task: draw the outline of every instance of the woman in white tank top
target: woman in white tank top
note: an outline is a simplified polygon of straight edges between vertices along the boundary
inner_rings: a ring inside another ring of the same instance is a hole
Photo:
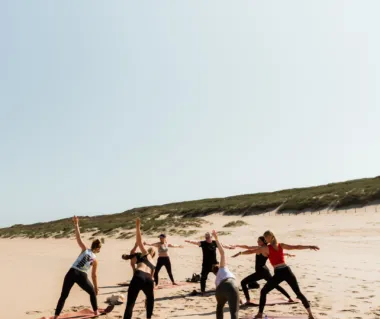
[[[73,218],[77,243],[81,249],[81,253],[75,261],[66,275],[64,281],[61,295],[56,308],[54,319],[57,319],[63,308],[65,302],[73,285],[76,283],[85,291],[89,294],[92,307],[95,315],[99,315],[97,301],[98,288],[97,277],[97,262],[95,253],[99,253],[101,248],[101,242],[97,239],[92,242],[91,248],[88,248],[83,242],[80,234],[78,217],[74,216]],[[93,285],[89,280],[87,274],[88,270],[92,267],[92,279]]]

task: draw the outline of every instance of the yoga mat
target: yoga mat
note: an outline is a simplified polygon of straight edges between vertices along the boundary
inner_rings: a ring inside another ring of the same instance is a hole
[[[83,309],[79,311],[75,312],[69,312],[61,314],[58,318],[59,319],[81,319],[96,318],[96,317],[104,315],[111,312],[113,310],[114,306],[109,306],[105,309],[98,309],[100,314],[97,316],[95,316],[92,310],[88,309]],[[54,319],[54,315],[50,317],[43,317],[39,319]]]
[[[306,315],[298,315],[292,316],[286,315],[282,316],[274,315],[267,315],[267,318],[270,319],[308,319],[308,316]],[[249,315],[242,318],[243,319],[253,319],[255,317],[255,313],[254,315]],[[263,315],[263,319],[265,316],[266,315]]]
[[[177,285],[173,285],[170,281],[170,283],[166,282],[162,283],[159,283],[158,287],[155,287],[155,289],[162,289],[175,288],[181,286],[188,286],[190,285],[195,283],[183,282],[177,282]]]
[[[131,284],[127,282],[120,282],[122,283],[117,283],[118,286],[128,286]]]

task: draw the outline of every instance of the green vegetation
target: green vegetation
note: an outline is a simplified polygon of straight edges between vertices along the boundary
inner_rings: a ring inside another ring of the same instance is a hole
[[[306,210],[314,212],[325,208],[332,210],[342,209],[353,206],[360,207],[380,199],[380,176],[375,178],[369,178],[329,184],[321,186],[285,190],[268,193],[249,194],[222,198],[216,198],[167,204],[166,205],[135,208],[122,213],[90,217],[86,216],[80,216],[80,224],[82,233],[90,233],[94,236],[116,236],[124,238],[132,236],[135,225],[135,219],[138,215],[142,220],[142,231],[146,234],[151,235],[163,232],[176,233],[182,236],[189,236],[195,234],[197,229],[206,222],[200,218],[215,213],[221,213],[225,215],[245,216],[261,214],[276,209],[278,214],[285,213],[296,214]],[[55,238],[67,238],[73,236],[73,226],[71,218],[44,223],[38,223],[30,225],[15,225],[11,227],[0,229],[0,237]],[[159,217],[168,215],[164,218]]]
[[[238,227],[246,225],[248,225],[247,223],[241,220],[236,220],[238,221],[232,221],[228,223],[223,226],[224,228],[233,227]]]

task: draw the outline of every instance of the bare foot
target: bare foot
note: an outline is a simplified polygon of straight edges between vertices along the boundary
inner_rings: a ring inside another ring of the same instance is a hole
[[[175,282],[171,283],[174,285],[179,285]]]
[[[98,310],[96,310],[95,312],[94,310],[94,315],[97,316],[99,316],[100,315]]]
[[[262,319],[262,313],[258,313],[254,318],[255,319]]]
[[[288,302],[293,302],[295,301],[291,298],[289,298]]]

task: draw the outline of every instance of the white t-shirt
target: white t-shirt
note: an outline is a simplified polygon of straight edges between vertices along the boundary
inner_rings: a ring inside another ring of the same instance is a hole
[[[93,263],[96,257],[96,256],[92,251],[91,249],[86,249],[88,250],[83,251],[73,264],[72,267],[83,272],[87,272],[89,270]]]
[[[216,276],[216,280],[215,281],[216,287],[224,280],[228,278],[235,278],[235,276],[229,271],[228,267],[222,267],[224,268],[219,268],[218,272]]]

